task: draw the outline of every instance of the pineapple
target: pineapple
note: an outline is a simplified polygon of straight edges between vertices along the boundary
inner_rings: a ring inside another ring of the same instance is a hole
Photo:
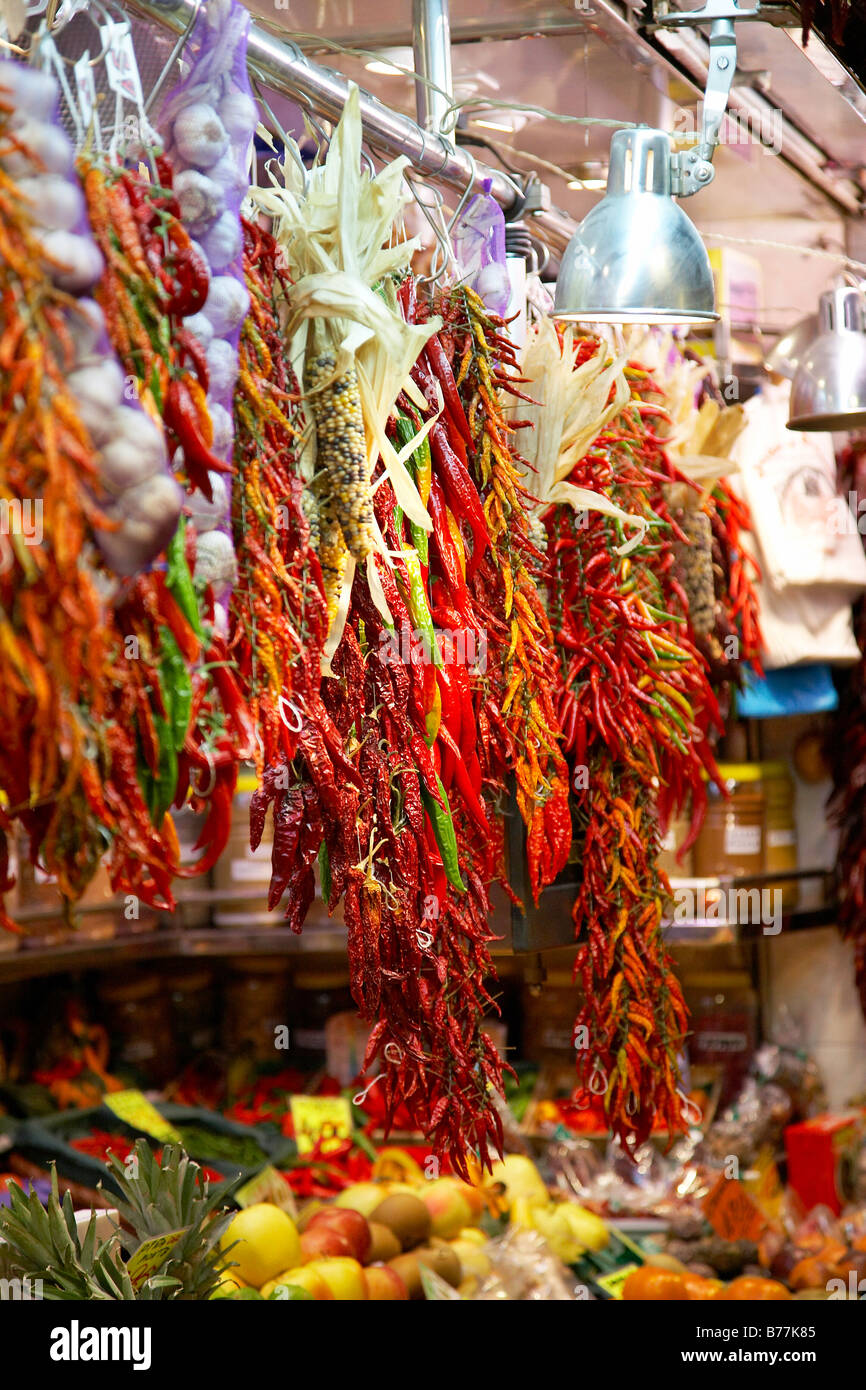
[[[10,1186],[11,1207],[0,1211],[0,1234],[8,1244],[7,1260],[11,1273],[42,1280],[43,1296],[50,1300],[118,1300],[207,1299],[226,1268],[226,1253],[218,1247],[232,1214],[221,1210],[235,1183],[225,1183],[209,1192],[207,1181],[196,1182],[200,1171],[178,1145],[167,1145],[158,1164],[146,1141],[140,1138],[126,1164],[110,1154],[109,1165],[121,1195],[114,1203],[131,1232],[118,1228],[108,1240],[97,1241],[94,1215],[82,1239],[77,1230],[72,1202],[68,1193],[60,1200],[55,1169],[52,1173],[52,1194],[45,1209],[36,1197]],[[180,1230],[183,1234],[157,1271],[135,1290],[121,1255],[121,1249],[131,1256],[149,1238]]]

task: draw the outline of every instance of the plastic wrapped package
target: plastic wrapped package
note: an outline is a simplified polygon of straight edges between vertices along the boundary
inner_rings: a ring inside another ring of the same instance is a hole
[[[505,316],[511,296],[511,287],[507,265],[504,213],[490,193],[491,180],[487,179],[482,183],[482,192],[471,197],[458,221],[452,237],[454,254],[461,271],[461,279],[478,294],[488,309],[497,315]]]
[[[578,1283],[571,1271],[552,1254],[545,1240],[538,1232],[512,1226],[484,1248],[493,1268],[491,1274],[481,1283],[473,1296],[473,1301],[571,1301],[586,1300],[592,1297],[584,1285]]]
[[[132,576],[146,568],[167,544],[176,529],[183,498],[170,470],[162,429],[132,392],[110,344],[101,308],[90,296],[104,270],[103,258],[90,230],[84,197],[74,166],[74,150],[59,121],[59,87],[53,78],[11,61],[0,61],[0,91],[13,108],[9,120],[21,147],[4,156],[4,172],[14,180],[19,193],[33,205],[33,220],[55,285],[70,296],[65,314],[66,338],[57,357],[64,364],[67,384],[94,450],[96,473],[94,488],[107,524],[94,528],[94,538],[109,569],[120,576]]]
[[[243,272],[243,236],[239,209],[248,190],[247,159],[257,117],[247,72],[246,51],[250,16],[237,0],[211,0],[200,11],[185,52],[190,61],[189,73],[166,100],[158,120],[175,173],[174,186],[184,223],[207,262],[211,277],[207,299],[196,321],[196,335],[205,347],[210,383],[207,397],[213,425],[212,453],[230,465],[232,453],[232,402],[238,370],[238,347],[242,325],[250,307]],[[231,497],[227,475],[210,474],[211,496],[196,492],[189,503],[199,536],[210,535],[209,541],[198,544],[196,576],[211,582],[217,602],[224,606],[234,582],[236,568],[231,540]]]

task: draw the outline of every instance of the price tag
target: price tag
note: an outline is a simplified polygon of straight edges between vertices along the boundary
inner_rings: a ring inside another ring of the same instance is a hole
[[[293,1218],[298,1214],[293,1191],[283,1176],[273,1167],[269,1165],[235,1192],[234,1199],[240,1207],[245,1207],[267,1201],[285,1211]]]
[[[81,56],[74,65],[73,71],[78,97],[79,109],[83,125],[85,130],[89,129],[97,106],[97,95],[93,72],[90,62],[90,54],[88,49]]]
[[[609,1297],[615,1300],[622,1300],[622,1295],[623,1286],[629,1274],[641,1266],[634,1264],[628,1264],[608,1274],[596,1277],[594,1281]]]
[[[727,1240],[757,1241],[767,1224],[767,1220],[739,1181],[722,1175],[704,1199],[702,1206],[704,1213],[717,1234]]]
[[[144,102],[129,22],[110,21],[100,26],[100,33],[105,51],[105,69],[109,87],[139,109]]]
[[[105,1095],[102,1102],[124,1122],[161,1142],[181,1143],[181,1134],[166,1120],[140,1090],[130,1089]]]
[[[347,1098],[340,1096],[329,1097],[293,1095],[290,1099],[291,1110],[298,1152],[303,1155],[309,1153],[320,1143],[322,1153],[338,1148],[344,1139],[351,1136],[353,1126],[350,1102]]]
[[[189,1228],[188,1227],[145,1240],[129,1260],[126,1266],[133,1288],[137,1290],[151,1277],[156,1274],[171,1254],[178,1242]]]

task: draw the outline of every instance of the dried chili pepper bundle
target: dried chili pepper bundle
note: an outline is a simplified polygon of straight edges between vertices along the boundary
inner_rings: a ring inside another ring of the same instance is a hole
[[[830,726],[825,743],[825,753],[833,777],[833,790],[828,806],[828,814],[839,829],[837,860],[839,887],[839,926],[844,938],[852,942],[854,953],[855,979],[862,1010],[866,1016],[866,779],[862,773],[866,764],[866,601],[859,599],[854,609],[854,632],[861,655],[860,661],[844,673],[839,683],[839,706]],[[866,491],[866,449],[862,441],[852,441],[837,458],[838,490],[844,498],[856,497],[858,518],[862,513]]]
[[[148,801],[138,775],[138,746],[132,714],[138,707],[143,670],[127,659],[126,633],[103,594],[110,587],[92,542],[96,532],[108,524],[92,498],[101,491],[96,449],[68,380],[77,359],[78,346],[96,331],[87,310],[56,285],[56,263],[48,256],[14,180],[4,171],[0,176],[0,234],[4,246],[0,274],[3,332],[0,344],[0,396],[5,424],[0,462],[4,492],[39,524],[33,531],[15,526],[0,577],[0,641],[2,645],[0,785],[4,798],[0,881],[9,889],[6,835],[16,821],[28,835],[30,859],[56,878],[61,892],[71,900],[80,895],[106,854],[112,882],[159,906],[172,906],[171,881],[178,862],[177,840],[164,810]],[[20,138],[8,130],[6,108],[0,109],[0,158],[21,150]],[[98,425],[99,411],[90,411],[88,423]]]
[[[235,406],[237,426],[234,457],[238,480],[233,496],[233,523],[239,578],[231,603],[231,645],[260,735],[259,768],[294,756],[305,719],[318,717],[322,654],[328,626],[321,570],[303,505],[303,483],[298,464],[298,442],[303,426],[297,385],[287,360],[278,318],[280,296],[289,292],[286,270],[278,268],[278,247],[272,235],[244,221],[244,264],[251,309],[242,329]]]
[[[632,518],[642,518],[642,534],[628,541],[619,515],[561,505],[547,509],[549,571],[548,610],[561,655],[559,711],[567,751],[572,755],[576,837],[581,849],[581,881],[573,911],[580,945],[576,968],[584,988],[584,1002],[576,1023],[575,1040],[582,1084],[602,1095],[612,1130],[630,1143],[643,1141],[656,1121],[673,1133],[684,1128],[677,1061],[685,1038],[686,1014],[661,929],[670,886],[656,864],[662,817],[691,802],[696,835],[708,777],[718,780],[708,734],[721,723],[704,662],[694,643],[674,573],[674,542],[689,542],[668,511],[665,489],[678,476],[662,455],[663,443],[646,425],[646,374],[626,368],[629,397],[572,469],[568,481],[579,489],[595,490]],[[576,345],[575,368],[597,352],[596,342]]]
[[[459,575],[452,607],[463,616],[468,610],[486,642],[486,671],[475,674],[474,691],[482,781],[498,811],[509,774],[515,778],[517,807],[527,829],[527,853],[531,890],[536,901],[542,888],[554,880],[566,863],[571,845],[567,768],[559,746],[561,735],[553,702],[556,663],[551,630],[539,594],[544,559],[531,534],[530,511],[513,437],[520,424],[507,416],[506,402],[524,396],[514,348],[505,332],[504,323],[488,313],[472,290],[457,288],[437,296],[435,307],[446,324],[437,341],[439,371],[445,376],[444,361],[453,375],[445,396],[455,452],[463,451],[464,468],[480,502],[480,514],[455,488],[457,535],[467,532],[465,578]],[[434,536],[446,532],[436,521],[434,493]],[[447,534],[439,551],[447,547]]]

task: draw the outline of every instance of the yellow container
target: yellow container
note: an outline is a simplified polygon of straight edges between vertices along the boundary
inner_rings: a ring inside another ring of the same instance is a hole
[[[724,877],[745,877],[762,874],[764,870],[764,835],[766,802],[762,780],[762,765],[757,763],[719,764],[719,771],[727,786],[729,796],[724,798],[712,782],[708,787],[708,803],[705,821],[693,850],[694,874],[701,878]]]
[[[798,855],[794,800],[795,788],[787,763],[781,760],[761,763],[765,803],[764,863],[766,873],[782,874],[798,868]],[[799,883],[795,880],[783,880],[780,885],[784,910],[789,911],[796,909],[799,896]]]

